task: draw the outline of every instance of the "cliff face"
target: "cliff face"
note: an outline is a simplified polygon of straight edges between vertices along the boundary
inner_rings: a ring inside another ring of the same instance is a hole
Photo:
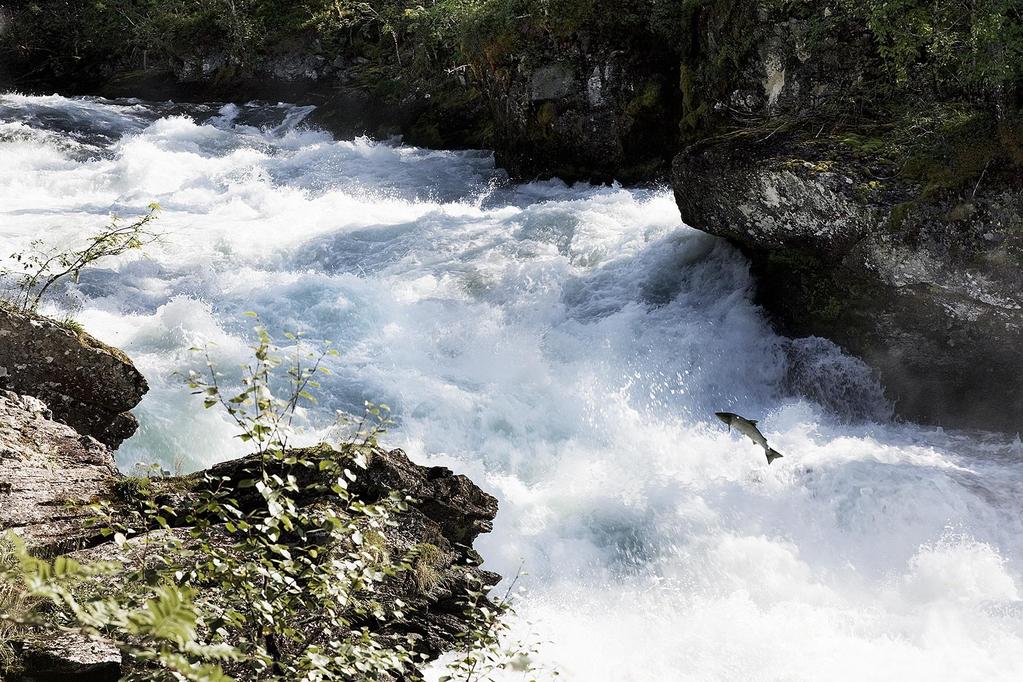
[[[674,185],[682,216],[688,223],[733,241],[750,257],[757,279],[758,298],[784,332],[793,335],[819,335],[832,339],[876,368],[899,414],[918,421],[953,426],[1016,430],[1023,417],[1023,372],[1017,355],[1023,338],[1023,188],[1019,177],[991,176],[973,190],[949,194],[939,200],[918,201],[920,186],[901,182],[879,183],[871,168],[862,166],[846,151],[820,141],[789,142],[773,141],[759,145],[721,144],[691,148],[675,161]]]
[[[1011,78],[997,86],[984,78],[961,90],[912,56],[921,45],[909,45],[898,26],[887,34],[908,44],[884,45],[880,33],[854,11],[781,16],[763,11],[724,88],[704,94],[706,108],[720,112],[718,129],[676,155],[671,181],[684,222],[727,239],[748,255],[757,278],[757,298],[783,333],[796,336],[819,335],[835,341],[876,369],[900,416],[927,423],[1017,431],[1023,415],[1023,368],[1015,357],[1023,332],[1023,188],[1020,104]],[[726,24],[713,27],[704,40],[707,45],[726,43]],[[939,30],[942,4],[920,11]],[[975,75],[953,61],[946,66],[964,81]],[[871,21],[881,16],[870,2],[862,5]],[[901,63],[885,50],[907,49]],[[1010,50],[1010,33],[1002,40]]]
[[[581,33],[558,38],[541,34],[502,52],[489,52],[486,60],[477,65],[493,122],[499,164],[516,177],[555,176],[568,180],[583,179],[601,182],[646,180],[662,172],[669,157],[665,152],[674,145],[679,133],[665,122],[679,118],[680,97],[677,91],[677,67],[662,44],[650,43],[644,47],[616,44],[600,37]]]

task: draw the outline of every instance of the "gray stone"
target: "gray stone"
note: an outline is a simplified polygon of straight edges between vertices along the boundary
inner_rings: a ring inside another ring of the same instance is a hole
[[[575,91],[578,86],[575,75],[570,68],[560,64],[555,64],[534,70],[530,77],[530,99],[534,102],[549,100],[559,100],[567,97]]]
[[[22,536],[34,551],[48,555],[69,551],[100,541],[99,532],[89,524],[94,516],[83,506],[97,499],[109,497],[119,476],[112,455],[106,447],[89,437],[80,435],[69,427],[51,420],[47,409],[39,400],[4,391],[0,395],[0,534],[10,529]]]
[[[141,399],[148,389],[147,381],[122,352],[99,341],[85,333],[66,328],[50,319],[0,306],[0,377],[0,387],[38,398],[46,403],[56,420],[68,424],[82,434],[91,436],[113,448],[136,431],[137,423],[129,412]]]
[[[857,161],[839,146],[819,140],[801,142],[779,138],[759,143],[715,143],[694,147],[676,157],[673,183],[683,219],[692,226],[726,238],[750,256],[758,282],[758,298],[785,334],[826,336],[876,368],[899,415],[925,423],[1016,431],[1023,420],[1023,364],[1018,359],[1023,343],[1023,188],[1019,179],[990,173],[979,188],[921,202],[919,186],[897,178],[875,181],[881,174]]]
[[[120,651],[108,642],[69,633],[63,633],[26,644],[21,660],[25,671],[22,682],[118,682],[122,672],[122,657]]]

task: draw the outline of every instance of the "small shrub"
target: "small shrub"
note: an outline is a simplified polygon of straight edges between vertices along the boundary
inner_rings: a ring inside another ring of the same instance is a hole
[[[410,555],[413,575],[417,588],[421,591],[428,594],[438,587],[442,576],[438,569],[443,563],[443,554],[437,546],[429,543],[421,543],[412,548]]]
[[[24,635],[22,623],[31,618],[37,608],[37,601],[32,597],[18,578],[5,574],[17,565],[16,546],[10,541],[0,537],[0,679],[5,679],[6,675],[13,674],[18,668],[18,656],[14,646]]]
[[[69,316],[68,316],[56,321],[59,326],[73,333],[78,336],[80,336],[85,333],[84,327],[81,323]]]
[[[21,272],[4,271],[5,278],[14,280],[17,291],[14,302],[19,309],[28,312],[35,311],[51,288],[67,278],[77,283],[83,270],[101,260],[143,248],[160,237],[148,229],[149,224],[156,219],[159,206],[153,203],[145,215],[126,225],[116,216],[107,228],[89,238],[87,244],[79,249],[63,249],[47,244],[41,240],[33,241],[27,251],[13,253],[10,258]],[[65,324],[78,327],[77,323],[67,320]]]
[[[509,621],[517,617],[514,605],[518,576],[512,581],[502,597],[491,597],[484,585],[478,583],[472,574],[467,574],[467,580],[476,581],[476,587],[470,591],[463,605],[463,617],[470,626],[458,636],[459,646],[447,663],[447,673],[440,678],[439,682],[486,682],[503,671],[519,673],[522,680],[529,682],[557,677],[559,673],[536,664],[534,658],[539,651],[539,645],[533,640],[529,641],[512,638]]]

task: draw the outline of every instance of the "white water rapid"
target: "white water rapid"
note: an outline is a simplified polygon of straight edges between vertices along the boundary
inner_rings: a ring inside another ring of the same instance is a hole
[[[502,502],[496,529],[476,543],[489,568],[511,577],[524,564],[527,593],[518,609],[544,644],[539,658],[572,682],[972,680],[1023,680],[1023,448],[1018,439],[893,424],[868,371],[824,341],[791,342],[775,335],[751,300],[751,281],[745,259],[727,244],[681,224],[670,190],[507,183],[488,153],[432,151],[359,139],[339,142],[300,123],[309,110],[287,106],[185,106],[12,95],[0,96],[0,257],[38,240],[72,244],[106,225],[110,214],[137,215],[157,200],[164,240],[141,255],[101,264],[49,304],[48,313],[72,313],[91,333],[129,353],[153,387],[138,409],[141,430],[118,451],[122,467],[146,460],[192,470],[243,452],[230,424],[215,411],[204,411],[174,373],[202,366],[190,347],[211,342],[214,359],[226,370],[246,360],[254,310],[278,339],[287,331],[335,341],[340,353],[309,417],[310,440],[337,409],[357,412],[364,399],[390,403],[399,422],[386,439],[421,463],[445,465],[468,475]],[[783,459],[768,467],[760,449],[726,429],[712,414],[720,409],[756,418]]]

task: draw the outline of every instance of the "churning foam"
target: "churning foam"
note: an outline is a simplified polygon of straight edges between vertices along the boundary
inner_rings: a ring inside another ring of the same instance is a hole
[[[1023,680],[1023,462],[1018,441],[893,424],[866,367],[824,341],[779,339],[751,303],[747,263],[726,244],[681,224],[669,190],[538,183],[510,185],[482,152],[440,152],[360,140],[338,141],[300,124],[308,108],[256,105],[217,107],[8,95],[0,98],[0,254],[15,251],[36,237],[63,244],[92,233],[113,213],[131,215],[158,200],[164,241],[145,254],[103,264],[49,305],[70,308],[92,333],[128,351],[153,387],[137,411],[142,427],[119,451],[120,464],[158,460],[169,468],[195,469],[243,452],[226,419],[196,404],[176,373],[201,365],[189,348],[206,343],[225,372],[246,361],[253,310],[278,337],[287,330],[334,341],[342,352],[308,420],[306,438],[317,438],[335,409],[354,411],[367,399],[392,404],[399,422],[387,440],[422,461],[462,470],[502,499],[496,530],[477,542],[490,567],[510,577],[524,564],[529,591],[519,610],[544,641],[541,657],[569,680]],[[767,468],[761,450],[720,428],[713,411],[728,410],[761,419],[769,440],[786,457]]]

